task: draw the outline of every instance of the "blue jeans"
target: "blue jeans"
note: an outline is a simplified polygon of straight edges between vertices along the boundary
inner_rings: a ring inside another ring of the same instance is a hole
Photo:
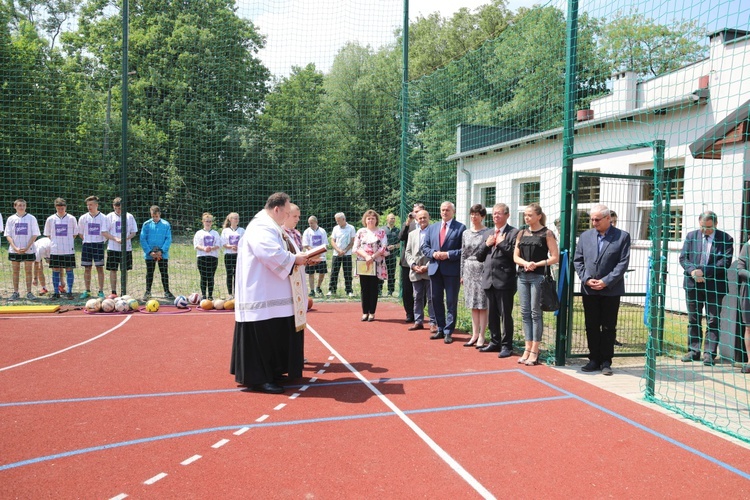
[[[525,340],[537,342],[541,341],[543,328],[541,302],[541,284],[544,279],[543,275],[530,272],[519,272],[517,281],[518,285],[518,292]]]

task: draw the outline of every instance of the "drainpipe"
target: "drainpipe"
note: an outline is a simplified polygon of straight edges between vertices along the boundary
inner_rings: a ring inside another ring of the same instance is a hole
[[[466,178],[467,187],[466,188],[466,198],[467,204],[466,208],[467,212],[465,214],[467,218],[465,220],[469,223],[469,218],[468,216],[471,205],[472,177],[471,173],[464,168],[464,162],[463,158],[459,158],[459,168],[462,173],[465,174]]]

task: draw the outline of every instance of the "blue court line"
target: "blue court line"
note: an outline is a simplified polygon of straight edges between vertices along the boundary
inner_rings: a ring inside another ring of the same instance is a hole
[[[250,429],[331,422],[397,416],[392,412],[380,412],[367,414],[331,417],[325,417],[279,422],[257,423],[215,427],[156,436],[92,447],[29,459],[0,466],[0,471],[73,456],[105,450],[160,441],[221,431],[230,431],[246,427]],[[475,404],[450,406],[410,410],[403,411],[406,414],[414,414],[429,413],[504,406],[572,399],[567,395],[549,397]]]
[[[750,473],[745,472],[731,465],[676,440],[670,437],[609,409],[575,394],[556,386],[553,384],[528,373],[524,371],[519,371],[533,380],[568,396],[632,426],[642,431],[652,435],[714,464],[738,475],[746,479],[750,480]]]
[[[70,403],[146,398],[163,397],[240,392],[246,390],[242,388],[235,388],[231,389],[220,389],[140,394],[75,398],[0,403],[0,408],[22,406],[49,404]],[[448,374],[393,378],[383,378],[368,380],[374,384],[403,381],[408,381],[481,375],[488,375],[515,372],[515,369],[462,373],[452,373]],[[313,383],[315,387],[361,384],[360,380],[348,380],[346,381],[322,382],[317,381]],[[298,388],[311,383],[285,386],[289,389]]]

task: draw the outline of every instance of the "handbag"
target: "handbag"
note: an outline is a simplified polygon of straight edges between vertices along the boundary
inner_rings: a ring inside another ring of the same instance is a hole
[[[557,285],[550,272],[548,266],[545,266],[545,271],[544,278],[540,285],[541,293],[541,310],[550,312],[557,311],[560,307],[560,303],[557,290]]]

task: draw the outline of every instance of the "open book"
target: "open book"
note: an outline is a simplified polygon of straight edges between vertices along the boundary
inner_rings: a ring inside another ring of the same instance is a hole
[[[325,253],[327,250],[327,246],[325,245],[318,245],[320,246],[313,247],[309,250],[305,252],[301,253],[309,258],[313,258]]]

